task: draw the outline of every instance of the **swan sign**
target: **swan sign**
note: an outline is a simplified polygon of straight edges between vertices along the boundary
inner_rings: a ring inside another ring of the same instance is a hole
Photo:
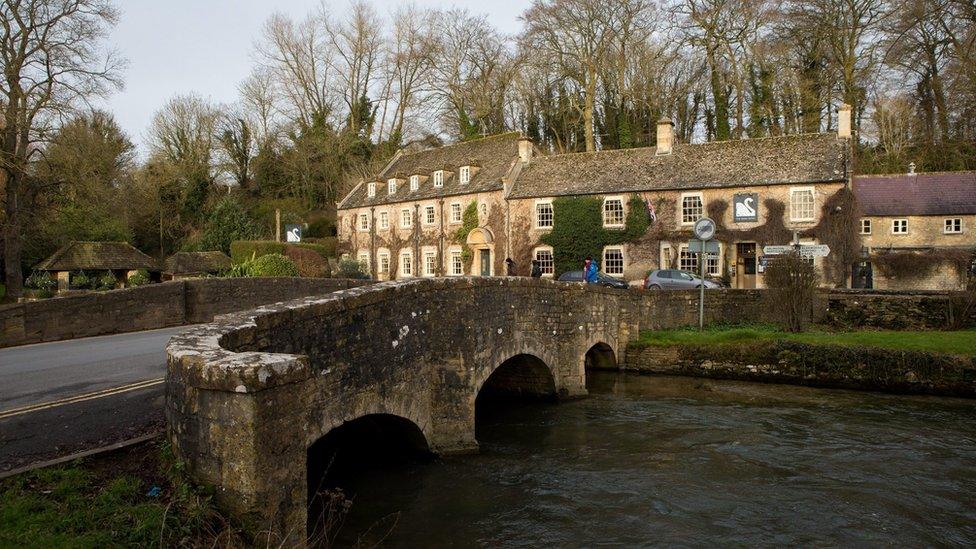
[[[758,221],[758,193],[738,193],[733,196],[734,222],[753,222]]]

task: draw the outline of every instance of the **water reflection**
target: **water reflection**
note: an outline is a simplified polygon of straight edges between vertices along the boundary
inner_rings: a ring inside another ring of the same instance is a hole
[[[972,545],[976,540],[976,402],[930,397],[909,397],[732,382],[598,373],[589,375],[590,398],[553,405],[529,404],[498,409],[479,425],[480,455],[375,470],[347,484],[355,499],[340,538],[344,544],[382,540],[388,546],[580,546],[606,543],[625,546],[726,544],[903,545]]]

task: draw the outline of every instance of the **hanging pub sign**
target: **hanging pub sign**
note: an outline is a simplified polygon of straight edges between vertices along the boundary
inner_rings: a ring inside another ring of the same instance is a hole
[[[302,226],[295,224],[289,224],[285,226],[286,232],[286,242],[292,242],[297,243],[301,242],[302,234]]]
[[[734,222],[753,222],[758,221],[758,193],[736,193],[733,198],[733,218]]]

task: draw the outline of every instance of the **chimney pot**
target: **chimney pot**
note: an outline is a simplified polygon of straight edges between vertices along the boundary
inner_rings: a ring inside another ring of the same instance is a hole
[[[674,140],[673,129],[673,122],[667,118],[661,118],[657,124],[656,155],[666,155],[671,154],[673,147]]]
[[[518,141],[518,152],[521,163],[527,164],[531,162],[533,155],[533,144],[532,140],[526,137],[521,137]]]
[[[849,104],[843,103],[838,110],[838,121],[837,132],[839,138],[852,138],[852,124],[851,113],[852,109]]]

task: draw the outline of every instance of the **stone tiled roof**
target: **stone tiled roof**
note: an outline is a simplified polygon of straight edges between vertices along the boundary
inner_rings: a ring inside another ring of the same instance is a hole
[[[521,198],[661,190],[671,190],[800,183],[833,182],[846,181],[848,174],[850,142],[833,134],[806,134],[802,135],[692,144],[676,144],[671,154],[657,156],[654,147],[535,157],[524,169],[514,183],[510,198]]]
[[[219,251],[204,251],[200,252],[177,252],[165,260],[164,273],[177,275],[217,273],[230,268],[232,263],[231,258]]]
[[[337,206],[342,209],[480,192],[501,190],[503,186],[502,179],[510,170],[518,155],[518,144],[519,134],[512,132],[412,153],[400,152],[382,172],[356,186]],[[459,168],[466,165],[474,166],[470,182],[464,185],[458,183]],[[450,170],[445,176],[442,188],[433,187],[433,173],[437,170]],[[417,191],[410,192],[408,178],[412,175],[426,176],[427,180],[422,180]],[[388,194],[387,180],[394,177],[401,178],[393,195]],[[367,197],[367,184],[370,180],[376,182],[376,194],[374,198]]]
[[[913,215],[959,215],[976,214],[976,172],[949,172],[855,176],[853,189],[864,214],[870,216]]]
[[[35,267],[37,270],[48,271],[101,270],[135,270],[139,269],[158,270],[157,262],[151,257],[138,250],[126,242],[96,242],[74,241],[62,247]]]

